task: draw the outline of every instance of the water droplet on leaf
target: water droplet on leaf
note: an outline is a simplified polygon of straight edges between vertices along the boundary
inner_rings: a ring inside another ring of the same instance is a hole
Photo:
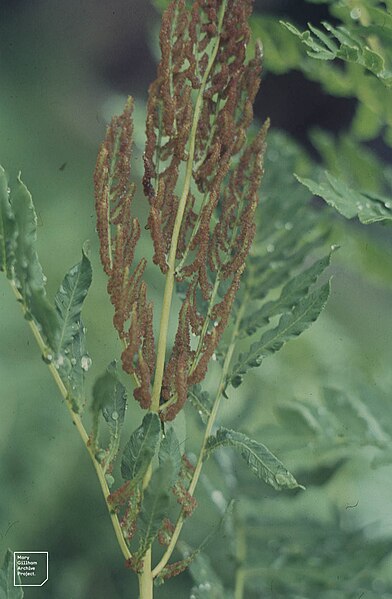
[[[44,353],[42,356],[43,361],[48,364],[52,363],[53,359],[53,355],[50,353]]]
[[[359,7],[354,7],[350,12],[350,16],[353,20],[357,20],[360,19],[361,15],[361,8]]]
[[[92,364],[92,360],[91,359],[88,355],[84,355],[81,359],[81,368],[86,372],[89,370]]]
[[[105,458],[106,454],[106,452],[105,451],[101,449],[102,450],[97,451],[95,455],[96,460],[100,463],[102,463]]]
[[[64,355],[60,354],[59,354],[56,359],[54,363],[56,368],[58,369],[64,365],[65,359]]]
[[[113,476],[109,474],[106,474],[105,477],[107,483],[110,488],[114,483],[115,482]]]

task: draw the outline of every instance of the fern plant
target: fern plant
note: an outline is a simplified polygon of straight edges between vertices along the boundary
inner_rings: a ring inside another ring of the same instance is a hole
[[[190,8],[184,0],[173,0],[163,15],[160,39],[161,55],[157,78],[149,89],[142,187],[148,207],[146,223],[133,211],[135,188],[131,172],[133,99],[128,100],[122,114],[112,119],[99,152],[94,178],[97,225],[102,265],[108,278],[107,290],[114,308],[113,324],[124,347],[94,384],[91,402],[86,398],[85,379],[91,365],[81,311],[93,277],[87,245],[83,247],[81,259],[66,275],[53,301],[48,298],[36,247],[37,220],[30,193],[20,177],[10,191],[4,169],[0,173],[0,268],[6,275],[96,471],[113,528],[127,567],[138,575],[140,599],[152,599],[154,587],[190,567],[194,573],[203,563],[202,546],[190,547],[179,539],[183,526],[197,507],[195,493],[205,461],[220,447],[233,447],[255,476],[276,490],[301,489],[302,485],[267,446],[239,431],[215,426],[223,398],[233,399],[247,372],[304,331],[320,316],[329,296],[330,282],[322,278],[335,247],[322,257],[312,258],[326,242],[329,230],[322,217],[308,205],[309,198],[293,180],[290,172],[266,173],[264,196],[259,194],[268,122],[259,128],[252,124],[252,105],[260,84],[262,47],[255,43],[253,56],[249,55],[251,0],[194,1]],[[176,435],[175,419],[187,404],[196,409],[204,428],[197,458],[192,461]],[[146,412],[139,427],[124,441],[128,392],[119,377],[117,359],[132,381],[134,398]],[[149,296],[146,268],[153,268],[163,290],[161,304],[154,306]],[[134,259],[143,226],[151,233],[152,258]],[[235,599],[243,598],[245,577],[240,548],[234,586]],[[285,140],[277,135],[270,137],[276,152],[291,154]],[[219,374],[214,385],[205,383],[210,362],[218,362]],[[200,584],[192,596],[213,596]],[[91,423],[83,416],[87,405],[91,407]],[[179,548],[183,558],[173,561],[173,552]],[[216,597],[226,592],[216,582]],[[3,578],[7,581],[9,555]]]

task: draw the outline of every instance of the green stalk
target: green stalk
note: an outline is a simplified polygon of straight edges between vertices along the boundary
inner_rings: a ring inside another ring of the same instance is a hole
[[[48,367],[58,387],[71,418],[93,463],[101,488],[119,546],[126,560],[130,559],[132,555],[124,539],[119,521],[116,513],[114,513],[107,499],[110,494],[109,488],[107,484],[104,471],[100,463],[96,460],[93,449],[90,445],[89,438],[79,415],[73,411],[71,403],[68,398],[68,392],[54,364],[50,363]],[[47,347],[34,320],[28,320],[29,325],[42,355],[47,352]],[[22,297],[14,283],[10,282],[13,291],[19,304],[23,308]]]
[[[153,599],[153,587],[152,564],[152,548],[150,547],[145,554],[143,562],[142,571],[138,576],[139,582],[139,599]],[[151,478],[153,470],[152,467],[151,462],[143,479],[143,491],[147,488]]]
[[[139,574],[139,599],[153,599],[153,578],[151,570],[151,546],[147,552],[144,558],[143,565],[143,570],[141,574]]]
[[[220,380],[213,406],[208,420],[195,469],[188,491],[191,496],[193,496],[202,470],[205,450],[209,436],[210,436],[217,417],[223,392],[225,388],[228,371],[234,351],[236,338],[237,338],[246,303],[246,299],[242,304],[237,314],[236,323],[233,331],[231,340],[222,369]],[[173,552],[182,529],[185,519],[184,513],[182,511],[178,519],[169,544],[165,552],[157,566],[153,569],[152,573],[153,579],[157,576],[167,564]]]

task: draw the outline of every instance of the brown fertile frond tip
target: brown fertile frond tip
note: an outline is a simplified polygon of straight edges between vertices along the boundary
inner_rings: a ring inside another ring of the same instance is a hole
[[[155,353],[152,326],[152,305],[148,303],[146,297],[147,291],[143,276],[147,261],[143,258],[134,266],[135,249],[140,237],[141,231],[139,220],[130,213],[135,187],[130,180],[133,131],[133,99],[129,97],[122,115],[113,118],[108,126],[105,139],[100,148],[94,176],[95,200],[97,219],[97,228],[100,244],[100,255],[104,270],[108,277],[107,289],[114,308],[113,323],[125,346],[122,359],[124,369],[134,375],[141,386],[135,392],[144,407],[149,407],[150,385],[151,373],[154,367]]]
[[[255,219],[268,123],[248,142],[248,131],[253,119],[253,103],[260,85],[261,69],[261,52],[257,44],[254,57],[247,61],[247,46],[250,40],[248,20],[252,10],[252,0],[195,0],[189,10],[185,0],[173,0],[163,15],[160,37],[161,57],[156,80],[150,86],[147,108],[146,139],[142,188],[149,204],[148,226],[154,247],[153,261],[166,277],[176,277],[185,291],[185,299],[178,315],[177,335],[171,352],[166,358],[161,387],[161,419],[172,420],[185,403],[189,386],[201,381],[226,327],[255,231]],[[143,280],[146,263],[144,259],[133,267],[135,252],[141,229],[138,219],[131,215],[134,186],[130,182],[130,164],[133,128],[132,123],[133,100],[129,99],[122,115],[113,118],[99,153],[95,175],[97,222],[103,267],[109,278],[108,291],[115,310],[114,324],[125,345],[122,357],[124,370],[135,375],[138,383],[135,396],[144,408],[151,407],[151,390],[157,358],[153,330],[153,306],[147,299],[147,289]],[[175,264],[169,264],[169,255],[174,256]],[[191,344],[190,333],[196,337]]]

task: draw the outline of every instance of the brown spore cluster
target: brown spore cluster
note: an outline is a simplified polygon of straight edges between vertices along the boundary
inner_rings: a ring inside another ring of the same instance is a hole
[[[195,0],[189,10],[184,0],[174,0],[164,12],[160,36],[161,56],[157,77],[149,88],[142,188],[149,204],[148,225],[154,249],[153,261],[165,277],[173,276],[184,292],[184,300],[177,316],[177,330],[173,346],[167,354],[161,388],[160,416],[164,420],[172,420],[186,402],[189,387],[202,381],[227,325],[255,231],[255,211],[257,206],[267,125],[249,135],[248,131],[253,119],[253,103],[260,84],[261,52],[257,44],[253,59],[247,60],[247,49],[250,39],[248,20],[252,9],[252,0]],[[132,144],[132,102],[130,98],[122,115],[113,119],[99,153],[95,176],[97,227],[101,245],[101,259],[108,278],[108,290],[114,309],[114,325],[124,343],[122,361],[125,371],[134,375],[137,384],[134,394],[144,409],[150,408],[156,361],[155,322],[144,279],[145,258],[134,265],[135,249],[142,227],[131,211],[134,186],[130,181],[130,163]],[[169,264],[169,255],[174,255],[175,265]]]

